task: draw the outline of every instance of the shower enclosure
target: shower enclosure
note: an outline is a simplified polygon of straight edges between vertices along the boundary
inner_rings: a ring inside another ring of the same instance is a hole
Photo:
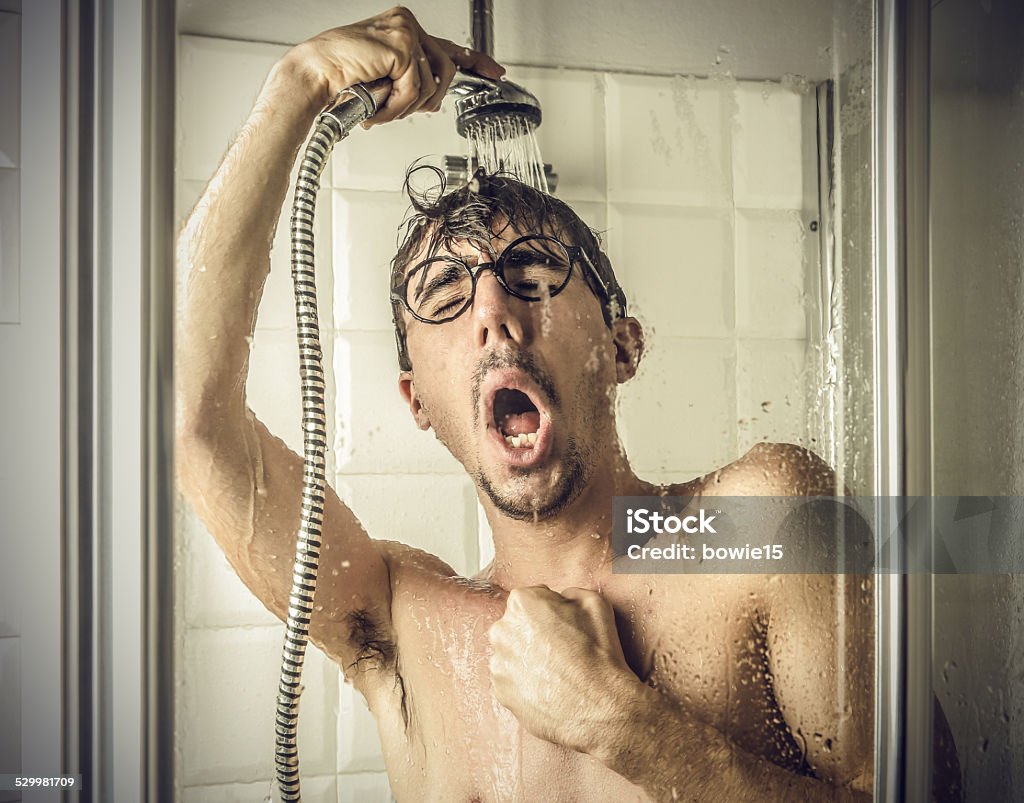
[[[685,480],[736,459],[760,440],[797,442],[824,457],[856,495],[1016,495],[1024,484],[1022,331],[1024,66],[1020,52],[1024,14],[1011,0],[790,1],[771,7],[737,0],[714,11],[684,3],[639,15],[616,4],[497,3],[495,54],[542,102],[541,150],[559,177],[557,192],[599,230],[651,343],[640,375],[621,393],[620,424],[635,470],[648,480]],[[242,3],[181,0],[175,24],[163,2],[86,3],[60,20],[77,81],[67,84],[62,134],[70,168],[64,179],[65,432],[64,625],[62,720],[65,771],[84,773],[90,800],[133,788],[136,799],[246,799],[267,794],[273,770],[273,700],[282,628],[242,588],[185,502],[174,497],[169,381],[173,231],[208,179],[267,70],[289,43],[378,9],[362,4],[338,20],[335,6],[310,0],[301,13],[241,12]],[[467,576],[489,561],[490,539],[469,480],[433,438],[418,437],[395,393],[386,265],[394,245],[389,235],[402,215],[400,174],[414,157],[462,154],[450,117],[435,114],[353,136],[335,152],[319,205],[317,253],[328,391],[331,481],[372,534],[395,537],[438,554]],[[875,792],[878,800],[918,800],[931,781],[933,694],[950,720],[969,801],[1024,796],[1023,586],[1010,561],[1005,574],[878,574],[875,589]],[[304,794],[309,800],[387,800],[388,789],[371,716],[327,658],[310,653],[299,728]],[[261,419],[295,449],[302,443],[286,241],[278,238],[253,345],[249,401]],[[470,37],[466,3],[451,1],[422,10],[424,26],[457,40]],[[141,299],[149,312],[136,333],[148,348],[136,356],[105,323]],[[137,439],[105,439],[99,435],[136,392],[142,414]],[[140,465],[136,532],[123,526],[112,500]],[[133,203],[140,209],[138,253],[126,253],[111,233]],[[48,16],[26,3],[22,53],[32,53]],[[126,98],[142,126],[117,128],[110,100]],[[19,693],[36,699],[45,680],[22,668]],[[113,70],[114,56],[139,67],[137,85]],[[138,298],[119,294],[127,276],[138,279]],[[138,667],[143,683],[126,683],[124,667]],[[438,506],[395,505],[430,495]],[[30,365],[13,388],[32,386]]]

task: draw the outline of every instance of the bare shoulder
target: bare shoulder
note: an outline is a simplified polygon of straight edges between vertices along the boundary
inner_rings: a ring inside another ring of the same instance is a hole
[[[374,540],[388,567],[393,595],[396,591],[396,582],[420,590],[439,584],[458,576],[455,570],[440,557],[399,541],[376,539]]]
[[[700,489],[704,495],[725,496],[795,496],[844,495],[845,489],[839,484],[834,470],[817,454],[801,446],[789,443],[762,442],[755,445],[742,457],[701,478]]]
[[[774,694],[785,726],[795,740],[806,746],[805,759],[817,776],[856,791],[870,791],[872,782],[872,749],[871,668],[873,661],[873,601],[871,577],[865,575],[836,573],[806,574],[777,574],[747,576],[766,626],[766,652]],[[702,491],[710,496],[849,496],[826,461],[812,451],[792,443],[759,443],[737,460],[703,478]],[[833,549],[830,532],[813,530],[819,539],[810,543],[773,528],[787,549]]]
[[[458,615],[464,602],[482,599],[504,598],[505,592],[485,579],[464,577],[440,557],[401,542],[380,540],[376,541],[388,567],[392,596],[392,615],[400,617],[408,611],[411,604],[421,605],[426,604],[448,614]]]

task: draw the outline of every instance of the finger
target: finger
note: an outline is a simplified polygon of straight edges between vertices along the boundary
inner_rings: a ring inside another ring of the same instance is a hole
[[[445,54],[459,67],[498,81],[506,72],[505,68],[490,56],[457,44],[449,40],[435,38],[434,40]]]
[[[614,629],[614,610],[608,601],[599,593],[591,590],[579,588],[570,588],[563,591],[563,596],[567,599],[575,602],[591,617],[592,621],[601,623],[608,627]]]
[[[562,596],[568,599],[579,601],[587,600],[595,597],[599,599],[603,599],[599,593],[595,591],[578,587],[570,587],[562,590]]]
[[[383,107],[369,121],[370,125],[388,122],[395,119],[419,103],[422,78],[418,59],[424,55],[420,44],[421,30],[414,19],[408,19],[405,24],[397,25],[386,32],[385,36],[391,53],[392,65],[388,75],[393,81],[392,89]],[[406,11],[405,16],[412,17]]]
[[[396,119],[408,109],[416,104],[419,100],[421,80],[420,72],[417,62],[414,58],[405,65],[401,65],[405,69],[399,72],[400,68],[392,71],[391,77],[393,81],[392,89],[384,105],[370,121],[371,125],[384,123]]]
[[[425,53],[421,50],[416,59],[416,65],[419,72],[419,89],[417,98],[398,118],[402,119],[419,110],[432,96],[436,85],[430,63]]]
[[[505,633],[502,619],[499,619],[488,628],[487,633],[488,639],[492,646],[493,647],[497,647],[503,642]]]
[[[547,602],[561,601],[562,596],[553,590],[546,584],[539,584],[534,586],[524,587],[518,590],[525,599],[549,601]]]
[[[430,111],[439,111],[448,88],[457,71],[454,63],[438,45],[432,37],[427,37],[423,42],[424,50],[429,59],[436,87],[434,92],[428,100],[423,104],[422,109]]]

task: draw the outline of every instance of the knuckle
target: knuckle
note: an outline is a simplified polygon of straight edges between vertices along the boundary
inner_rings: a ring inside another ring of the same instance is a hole
[[[583,609],[589,613],[594,614],[603,612],[605,604],[604,599],[598,594],[594,592],[587,592],[579,597],[578,601]]]
[[[394,42],[393,49],[401,53],[404,58],[408,59],[408,51],[414,49],[416,38],[413,32],[408,27],[398,27],[391,30],[390,35]]]

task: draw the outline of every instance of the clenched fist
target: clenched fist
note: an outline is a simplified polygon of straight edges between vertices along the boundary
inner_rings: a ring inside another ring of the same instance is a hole
[[[598,592],[570,587],[560,595],[544,586],[515,589],[509,593],[505,614],[488,631],[493,651],[489,664],[496,697],[534,736],[585,753],[594,753],[620,729],[625,727],[631,696],[640,682],[626,663],[616,628],[613,609]]]

